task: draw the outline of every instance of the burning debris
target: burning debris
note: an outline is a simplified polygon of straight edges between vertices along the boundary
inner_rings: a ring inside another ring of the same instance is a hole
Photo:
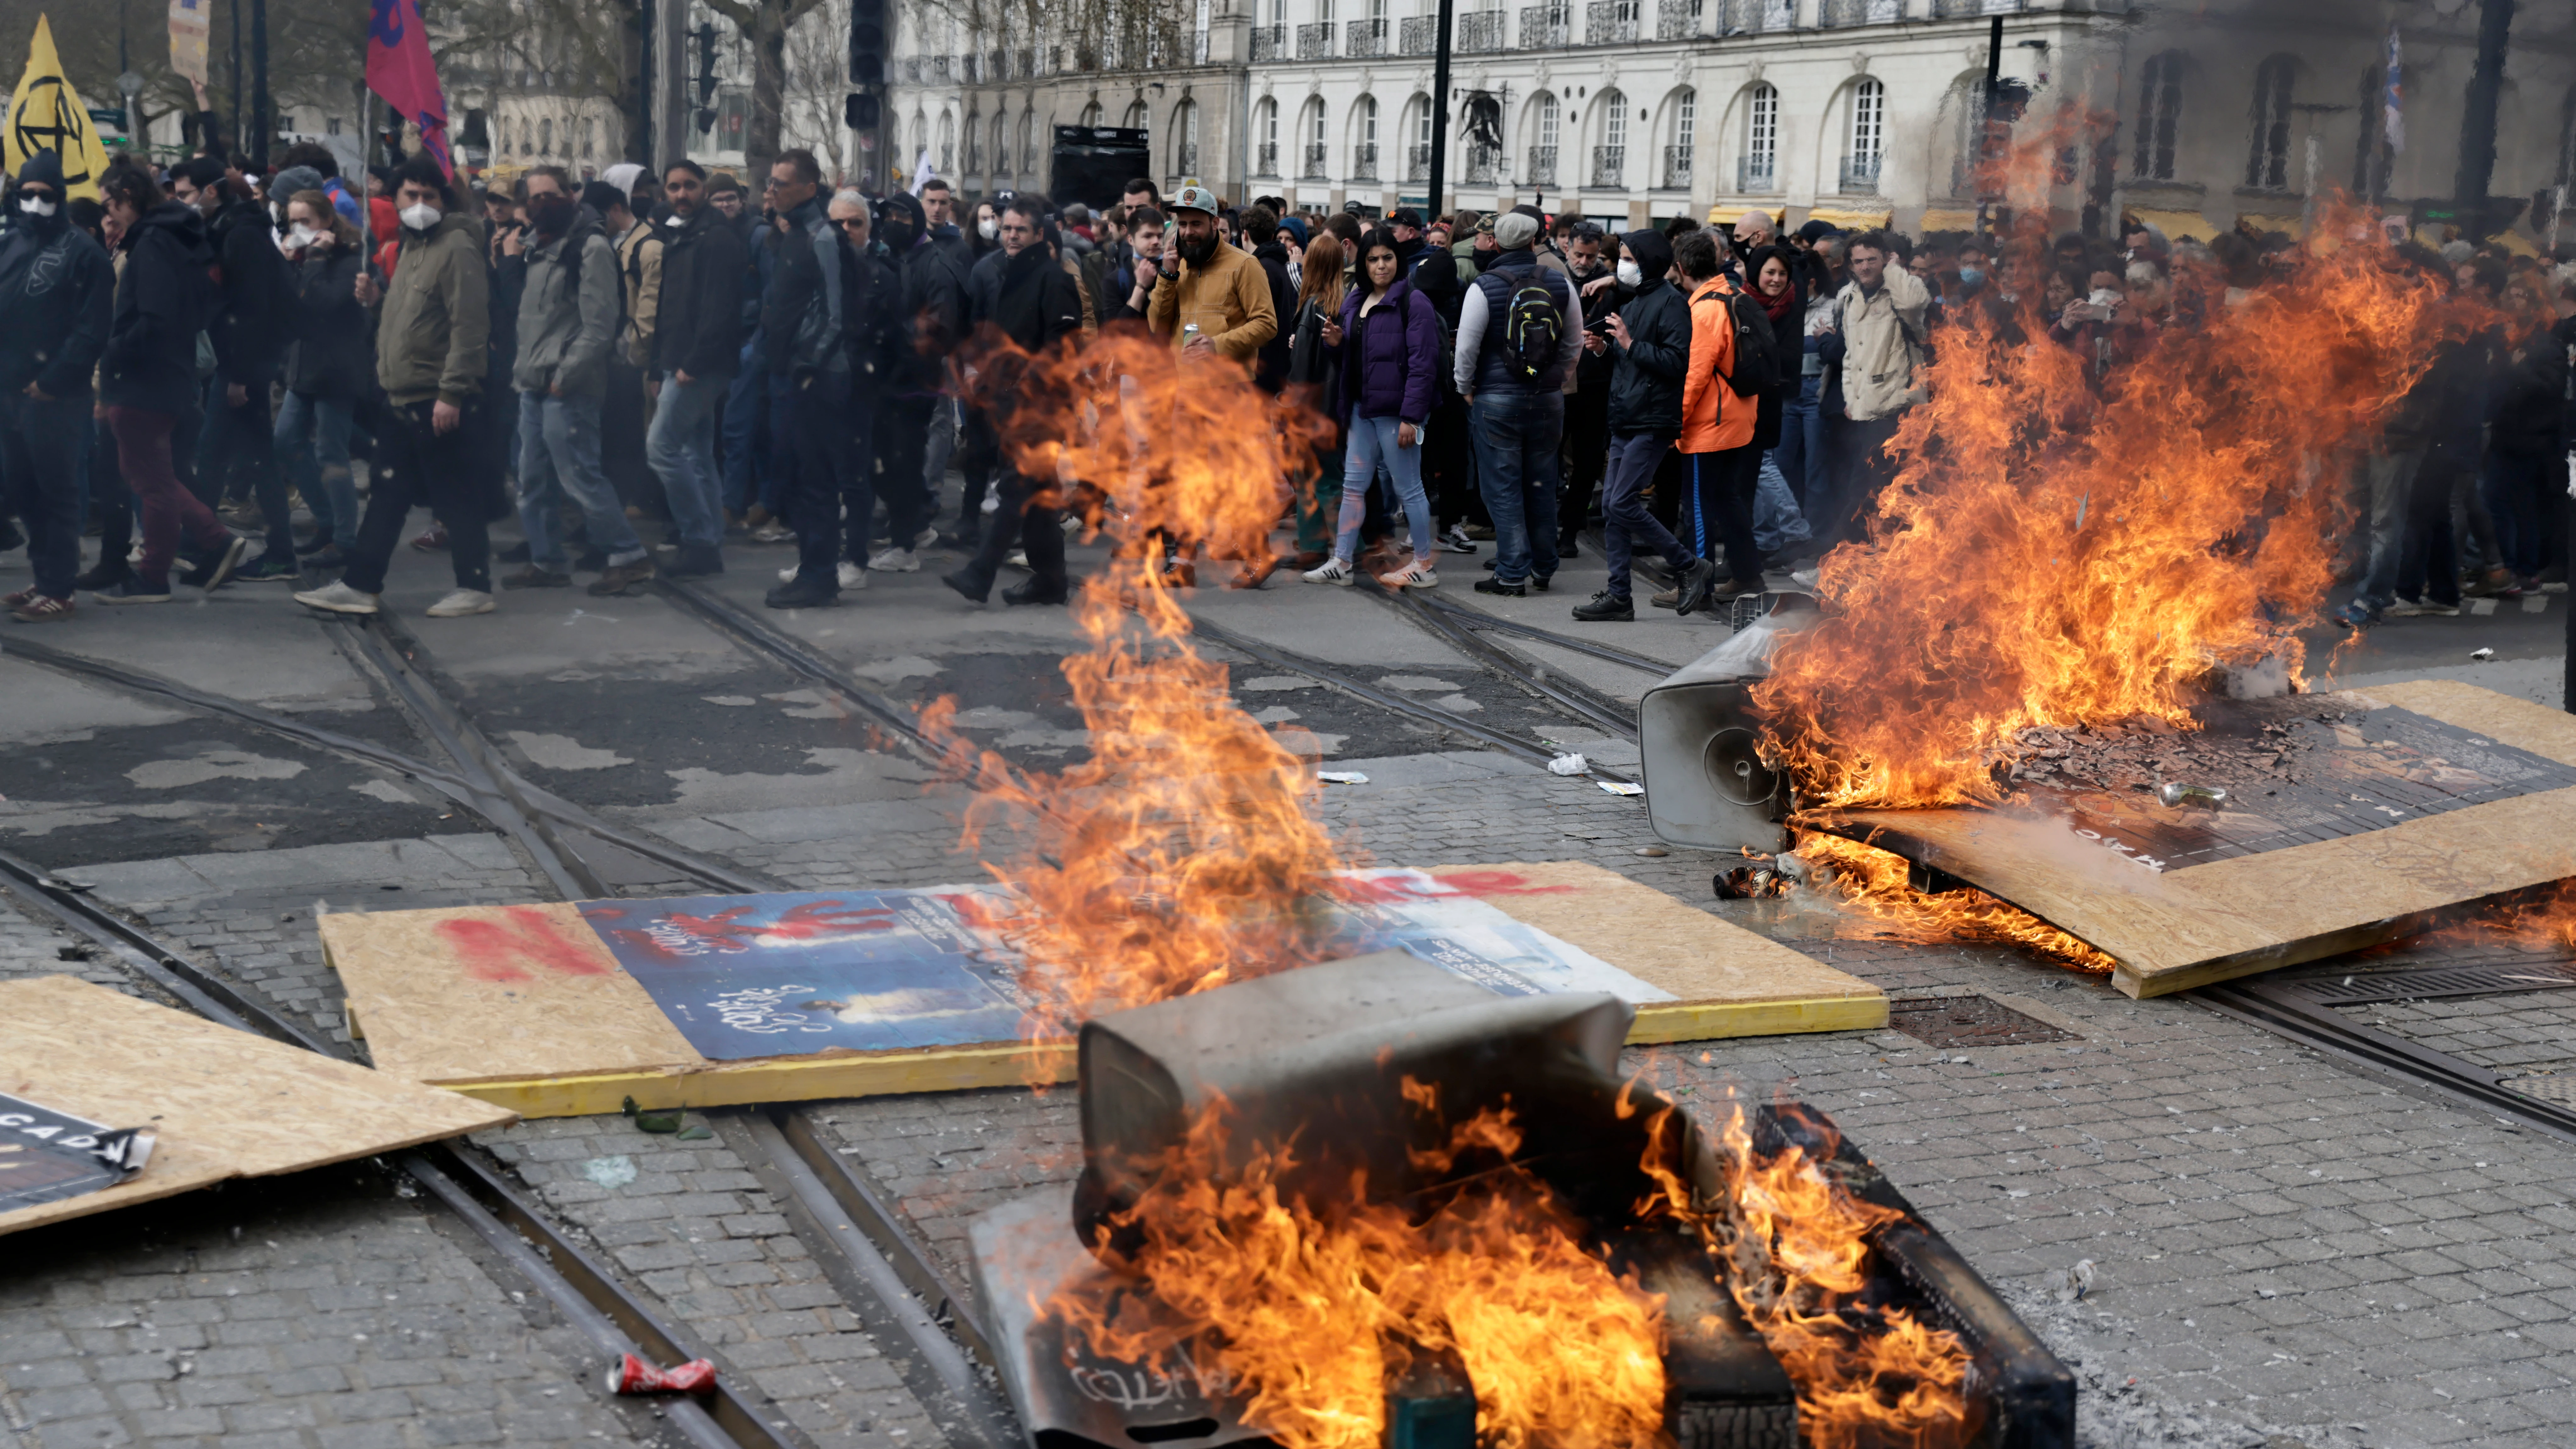
[[[1955,943],[2005,945],[2028,949],[2077,970],[2099,973],[2113,971],[2117,960],[2080,939],[1981,890],[1962,885],[1944,889],[1927,889],[1918,882],[1919,869],[1901,856],[1852,839],[1821,832],[1801,832],[1796,854],[1806,886],[1823,894],[1870,926],[1872,934],[1925,944]]]
[[[1629,1010],[1610,997],[1495,998],[1407,956],[1392,954],[1318,966],[1095,1020],[1081,1038],[1085,1173],[1070,1202],[1015,1204],[976,1221],[972,1237],[982,1301],[996,1305],[1006,1382],[1040,1443],[1228,1442],[1260,1434],[1293,1449],[1369,1449],[1375,1445],[1620,1446],[1955,1444],[1989,1431],[2033,1446],[2072,1442],[2072,1379],[1822,1117],[1791,1107],[1736,1112],[1713,1140],[1674,1105],[1615,1075]]]

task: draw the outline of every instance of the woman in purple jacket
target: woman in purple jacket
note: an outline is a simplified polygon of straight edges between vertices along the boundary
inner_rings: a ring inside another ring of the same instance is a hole
[[[1436,588],[1430,508],[1421,478],[1422,432],[1439,398],[1441,318],[1428,298],[1416,296],[1409,282],[1401,279],[1398,245],[1391,231],[1381,227],[1360,241],[1360,282],[1346,297],[1338,320],[1325,323],[1321,340],[1341,353],[1341,387],[1335,410],[1346,426],[1346,463],[1336,543],[1327,562],[1301,575],[1309,583],[1348,585],[1355,574],[1353,560],[1366,508],[1366,491],[1382,463],[1393,479],[1410,524],[1413,557],[1403,568],[1378,576],[1389,587]]]

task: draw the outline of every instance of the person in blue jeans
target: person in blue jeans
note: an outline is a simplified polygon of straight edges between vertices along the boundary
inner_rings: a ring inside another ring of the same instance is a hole
[[[717,418],[730,393],[742,337],[740,294],[750,259],[737,233],[705,201],[703,168],[683,157],[665,169],[664,194],[673,216],[663,247],[661,290],[648,377],[659,404],[648,431],[647,457],[663,488],[680,540],[663,572],[675,578],[721,574],[724,522],[720,480],[714,455]]]
[[[356,544],[361,512],[353,479],[349,443],[356,399],[372,367],[367,311],[356,299],[355,282],[364,260],[358,234],[318,189],[297,192],[289,201],[287,247],[294,274],[288,309],[291,339],[285,361],[285,391],[272,432],[279,473],[307,500],[316,524],[311,540],[297,549],[303,569],[345,569]]]
[[[1335,542],[1327,561],[1301,575],[1308,583],[1349,585],[1371,482],[1383,463],[1406,512],[1414,557],[1402,568],[1378,576],[1388,588],[1434,588],[1437,582],[1430,504],[1422,481],[1423,431],[1439,397],[1440,319],[1435,306],[1401,277],[1400,252],[1392,230],[1381,227],[1360,242],[1362,282],[1344,298],[1338,318],[1322,324],[1319,340],[1339,355],[1340,378],[1334,410],[1346,427],[1345,461]]]
[[[1643,499],[1661,461],[1681,432],[1684,376],[1688,368],[1692,329],[1686,301],[1666,279],[1674,261],[1671,242],[1651,229],[1639,228],[1622,236],[1619,278],[1632,297],[1612,319],[1608,334],[1584,333],[1584,345],[1614,358],[1609,427],[1611,440],[1604,486],[1605,542],[1608,570],[1604,588],[1571,612],[1581,622],[1634,620],[1631,573],[1635,545],[1661,556],[1679,576],[1679,612],[1694,612],[1706,602],[1716,576],[1715,566],[1679,542],[1649,511]]]
[[[1463,294],[1456,344],[1456,385],[1470,405],[1480,493],[1495,530],[1496,559],[1492,575],[1474,585],[1479,592],[1518,596],[1548,588],[1558,564],[1557,492],[1565,411],[1563,383],[1581,354],[1583,331],[1580,300],[1564,272],[1538,266],[1533,246],[1542,223],[1526,211],[1513,211],[1494,219],[1495,248]]]

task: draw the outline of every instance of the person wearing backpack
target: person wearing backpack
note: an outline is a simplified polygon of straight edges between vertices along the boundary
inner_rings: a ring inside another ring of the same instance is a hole
[[[1729,580],[1715,585],[1708,596],[1711,601],[1762,591],[1761,556],[1754,539],[1753,508],[1760,452],[1754,445],[1758,414],[1777,383],[1770,326],[1761,305],[1727,278],[1718,233],[1704,229],[1683,234],[1674,244],[1675,266],[1690,288],[1690,364],[1683,381],[1682,418],[1677,448],[1689,468],[1690,484],[1683,515],[1694,553],[1706,560],[1721,546]]]
[[[1686,548],[1647,510],[1644,495],[1681,428],[1683,383],[1690,366],[1691,322],[1685,298],[1666,280],[1673,258],[1670,241],[1650,229],[1638,228],[1622,236],[1618,279],[1633,294],[1604,333],[1586,332],[1584,347],[1611,355],[1614,365],[1609,417],[1610,443],[1603,498],[1608,575],[1603,589],[1571,613],[1583,622],[1634,620],[1630,577],[1633,549],[1638,544],[1661,556],[1681,575],[1679,603],[1695,610],[1714,583],[1715,567]]]
[[[1557,502],[1560,446],[1564,424],[1564,383],[1580,354],[1583,331],[1580,300],[1565,274],[1539,266],[1532,248],[1542,223],[1523,212],[1509,212],[1493,220],[1496,248],[1463,295],[1456,345],[1456,388],[1469,404],[1480,494],[1494,524],[1496,555],[1494,573],[1474,586],[1481,592],[1525,597],[1531,587],[1546,591],[1558,564]]]
[[[1438,587],[1430,507],[1421,476],[1423,436],[1440,389],[1440,324],[1435,308],[1398,275],[1402,267],[1392,230],[1380,227],[1360,243],[1361,279],[1342,300],[1339,315],[1317,329],[1322,346],[1339,354],[1334,416],[1348,427],[1338,524],[1330,557],[1302,575],[1310,584],[1350,583],[1371,481],[1383,463],[1408,518],[1413,555],[1404,567],[1377,576],[1388,589]]]

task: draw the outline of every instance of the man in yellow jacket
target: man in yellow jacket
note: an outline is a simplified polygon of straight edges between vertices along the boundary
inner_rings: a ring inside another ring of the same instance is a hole
[[[1171,202],[1175,245],[1166,248],[1148,307],[1147,324],[1156,335],[1167,336],[1185,357],[1214,354],[1251,368],[1258,350],[1278,334],[1279,320],[1271,299],[1268,275],[1254,256],[1225,242],[1219,234],[1217,214],[1220,204],[1214,193],[1195,185],[1182,188]]]

